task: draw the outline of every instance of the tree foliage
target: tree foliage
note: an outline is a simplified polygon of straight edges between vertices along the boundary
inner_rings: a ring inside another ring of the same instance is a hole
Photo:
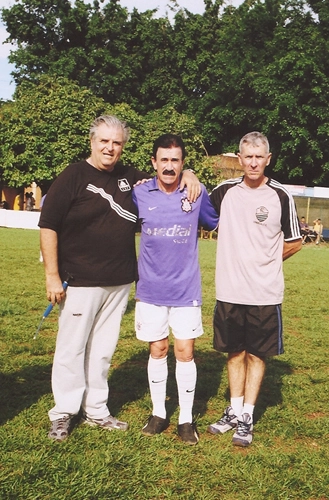
[[[202,165],[204,154],[204,147],[194,121],[191,117],[179,113],[170,106],[150,112],[143,117],[126,104],[107,105],[103,99],[94,97],[90,90],[83,88],[62,77],[57,78],[42,76],[38,85],[25,82],[18,87],[14,102],[4,104],[0,110],[1,117],[0,128],[1,132],[0,151],[2,162],[2,181],[13,187],[28,186],[34,181],[42,187],[47,187],[68,164],[89,156],[90,148],[88,134],[90,125],[94,118],[103,113],[114,114],[127,122],[131,129],[131,137],[124,150],[122,157],[123,161],[145,171],[154,172],[151,162],[153,141],[160,135],[169,131],[181,135],[186,145],[187,151],[186,166],[194,169],[201,174],[200,179],[208,182],[209,175],[203,176]]]
[[[87,155],[89,148],[87,131],[91,121],[104,109],[103,101],[94,97],[90,90],[81,88],[77,84],[63,78],[55,80],[44,75],[40,80],[39,86],[24,82],[20,85],[16,92],[15,101],[3,105],[0,110],[1,117],[0,128],[1,132],[0,147],[2,162],[2,180],[12,187],[19,187],[27,185],[34,181],[43,186],[52,181],[69,162],[78,160]]]
[[[117,0],[101,4],[96,0],[91,5],[79,0],[72,3],[68,0],[17,0],[13,6],[1,10],[11,42],[17,47],[10,55],[10,62],[16,66],[13,76],[19,90],[15,98],[21,100],[32,84],[43,86],[43,74],[53,79],[64,78],[78,89],[98,98],[109,107],[125,102],[138,131],[143,135],[146,127],[152,142],[151,124],[158,120],[156,131],[168,127],[184,127],[184,119],[196,129],[188,136],[200,138],[194,143],[198,164],[200,152],[206,150],[211,154],[235,151],[242,135],[254,129],[260,130],[268,135],[273,153],[273,169],[278,179],[287,182],[324,185],[329,183],[329,150],[327,121],[329,102],[329,2],[325,0],[246,0],[236,9],[223,0],[204,0],[205,10],[203,16],[178,7],[179,1],[170,3],[176,14],[171,22],[168,17],[156,18],[154,10],[128,12]],[[144,148],[150,147],[143,139],[129,145],[125,154],[131,154],[133,162],[143,166],[146,156]],[[32,127],[31,136],[37,131]]]

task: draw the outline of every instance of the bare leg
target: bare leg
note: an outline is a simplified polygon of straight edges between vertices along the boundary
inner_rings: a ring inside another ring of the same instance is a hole
[[[255,405],[258,396],[265,371],[265,360],[244,351],[237,353],[230,353],[228,357],[228,364],[227,362],[230,391],[231,397],[239,397],[244,396],[244,403]]]
[[[246,378],[244,396],[244,402],[255,406],[260,389],[264,375],[265,371],[265,359],[256,356],[248,353],[246,355]]]
[[[239,397],[244,396],[245,391],[246,377],[246,360],[247,354],[245,350],[241,352],[233,353],[229,353],[227,365],[229,382],[230,392],[231,398],[235,398]]]
[[[232,439],[232,443],[237,446],[247,447],[251,444],[253,437],[252,433],[253,429],[253,413],[255,404],[259,393],[265,370],[265,360],[249,353],[245,352],[244,362],[245,360],[245,370],[244,405],[242,411],[242,415],[238,419],[237,427]]]

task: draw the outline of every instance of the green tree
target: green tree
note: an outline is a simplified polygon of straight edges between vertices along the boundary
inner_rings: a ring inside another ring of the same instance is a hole
[[[48,0],[19,0],[13,7],[2,9],[2,18],[9,34],[8,40],[18,48],[10,53],[9,61],[16,66],[13,76],[16,85],[28,79],[36,83],[42,74],[66,77],[88,88],[111,104],[125,102],[134,106],[137,111],[144,111],[163,106],[167,101],[167,95],[179,86],[172,86],[172,78],[168,78],[168,68],[171,68],[174,57],[172,39],[172,28],[167,18],[153,19],[154,9],[140,14],[136,8],[130,15],[126,9],[120,6],[119,0],[111,0],[102,8],[97,0],[91,5],[78,0],[73,4],[68,0],[56,0],[55,3]]]
[[[283,8],[284,22],[275,29],[272,44],[273,57],[253,86],[259,97],[262,113],[262,122],[265,130],[271,139],[275,162],[275,170],[281,180],[310,185],[315,184],[327,184],[329,180],[329,158],[327,117],[329,110],[329,96],[324,90],[329,86],[329,45],[327,37],[323,36],[322,23],[317,21],[309,10],[305,10],[303,2],[288,1]]]
[[[82,1],[56,0],[54,4],[47,0],[18,0],[11,8],[1,10],[9,35],[9,40],[18,46],[9,58],[15,65],[14,79],[21,89],[21,98],[28,87],[26,82],[43,82],[42,75],[75,81],[78,87],[86,89],[105,101],[107,106],[118,106],[128,114],[143,138],[134,144],[134,137],[124,154],[131,154],[131,161],[142,166],[153,137],[150,130],[149,142],[143,140],[149,122],[161,128],[162,116],[167,116],[169,126],[175,128],[170,119],[170,109],[180,122],[185,119],[198,130],[196,137],[200,137],[210,155],[237,150],[240,136],[253,129],[261,130],[269,136],[273,152],[272,166],[279,180],[310,184],[329,183],[328,109],[329,47],[329,4],[327,0],[246,0],[236,9],[223,0],[204,0],[205,11],[202,16],[180,8],[176,0],[170,1],[176,14],[172,24],[167,17],[154,19],[154,10],[128,12],[117,0],[110,0],[102,8],[97,0],[91,5]],[[195,142],[195,151],[203,151]],[[195,163],[200,164],[198,155]]]
[[[200,123],[211,153],[235,151],[241,136],[248,131],[262,126],[259,101],[259,97],[254,88],[254,81],[258,78],[271,55],[270,46],[277,21],[278,14],[273,5],[255,0],[251,0],[236,8],[229,6],[224,11],[221,17],[221,21],[216,27],[214,54],[206,70],[207,76],[203,78],[208,80],[204,93],[203,98],[198,101],[192,101],[189,107],[189,112],[194,113]]]
[[[2,171],[2,180],[10,187],[20,187],[28,185],[34,181],[41,186],[49,184],[70,162],[79,160],[87,155],[89,151],[89,144],[86,132],[92,120],[104,110],[104,102],[93,95],[88,89],[80,88],[77,84],[62,78],[54,79],[43,75],[38,85],[24,82],[16,90],[13,102],[3,105],[0,110],[1,116],[0,128],[1,132],[0,148]]]
[[[329,54],[328,29],[329,9],[328,2],[315,0],[307,3],[302,0],[252,0],[244,2],[239,8],[226,8],[221,18],[221,23],[217,30],[216,55],[208,68],[209,83],[204,92],[204,96],[199,102],[191,101],[188,111],[197,117],[210,152],[236,150],[241,136],[254,129],[261,130],[268,135],[274,155],[272,164],[277,178],[285,182],[312,184],[327,184],[329,169],[328,128],[327,121],[329,98],[327,93],[329,72]],[[318,16],[311,11],[313,5]]]
[[[69,163],[88,157],[90,152],[88,130],[93,119],[103,113],[113,114],[126,121],[131,129],[131,136],[122,155],[123,161],[145,171],[154,172],[150,161],[154,139],[163,133],[172,132],[182,136],[187,148],[186,167],[194,169],[200,175],[200,179],[209,183],[209,175],[204,171],[203,160],[205,150],[202,138],[193,119],[169,106],[150,112],[143,117],[137,113],[127,104],[110,105],[93,95],[91,91],[63,78],[54,79],[44,75],[38,84],[24,82],[17,88],[13,102],[3,104],[0,110],[1,116],[0,129],[1,133],[0,152],[2,171],[2,181],[10,187],[23,187],[35,182],[42,187],[47,187]]]
[[[218,182],[215,174],[209,165],[207,153],[201,134],[194,119],[186,114],[180,113],[171,106],[166,106],[159,110],[151,111],[144,116],[137,114],[132,108],[125,104],[119,104],[106,107],[106,113],[113,114],[126,121],[131,129],[131,136],[124,149],[122,156],[123,161],[134,166],[139,169],[153,174],[154,170],[151,161],[153,143],[158,136],[165,133],[172,133],[180,135],[183,139],[186,147],[187,153],[185,161],[185,168],[193,169],[203,183],[210,189]]]

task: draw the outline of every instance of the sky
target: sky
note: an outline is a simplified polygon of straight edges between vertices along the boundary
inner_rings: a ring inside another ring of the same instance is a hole
[[[0,99],[11,99],[15,88],[10,74],[14,69],[14,65],[9,64],[8,59],[10,51],[13,47],[9,43],[3,44],[8,35],[4,25],[0,22]],[[171,13],[167,6],[169,2],[166,0],[120,0],[121,5],[128,8],[128,11],[132,11],[135,7],[140,13],[150,9],[159,8],[159,16]],[[202,14],[204,11],[204,0],[177,0],[177,2],[180,6],[189,10],[190,12]],[[0,8],[4,7],[6,8],[10,7],[14,4],[14,0],[0,0]],[[242,0],[226,0],[231,4],[236,6],[240,4]],[[92,3],[90,0],[88,3]]]

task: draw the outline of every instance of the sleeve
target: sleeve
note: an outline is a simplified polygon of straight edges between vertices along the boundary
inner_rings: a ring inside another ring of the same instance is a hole
[[[132,199],[138,210],[138,200],[136,194],[136,188],[133,188],[132,193]]]
[[[199,220],[199,224],[207,230],[214,230],[218,226],[219,218],[217,212],[214,207],[210,200],[210,198],[204,186],[202,186],[201,203],[200,207]]]
[[[137,170],[138,169],[134,169],[135,173],[135,183],[141,180],[146,179],[150,179],[152,178],[151,174],[150,174],[146,172]]]
[[[227,187],[222,184],[218,184],[213,190],[210,195],[210,200],[215,209],[219,216],[220,216],[221,204],[227,189]]]
[[[67,167],[52,184],[45,199],[40,216],[39,227],[42,228],[52,229],[58,233],[61,228],[62,222],[65,218],[71,205],[74,194],[74,186],[72,183],[72,179],[74,179],[74,173],[70,167]]]
[[[296,209],[295,203],[291,194],[286,192],[281,199],[282,206],[282,210],[281,225],[284,236],[284,240],[287,242],[295,240],[301,238],[300,227]]]

